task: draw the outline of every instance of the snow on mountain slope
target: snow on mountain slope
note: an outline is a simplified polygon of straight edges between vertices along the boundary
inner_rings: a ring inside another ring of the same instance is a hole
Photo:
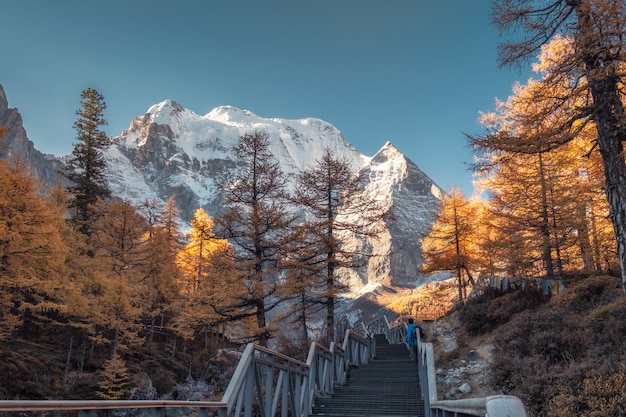
[[[355,170],[365,170],[368,180],[367,191],[393,209],[396,216],[379,240],[349,242],[378,254],[362,270],[346,271],[346,280],[356,289],[371,282],[390,282],[410,285],[418,277],[422,262],[420,240],[431,226],[438,208],[441,190],[424,173],[389,142],[373,157],[364,156],[345,140],[338,129],[326,122],[313,118],[293,120],[261,117],[253,113],[230,106],[217,107],[202,117],[171,100],[166,100],[149,108],[143,116],[136,117],[120,136],[112,138],[112,146],[105,152],[111,174],[109,180],[115,194],[134,202],[156,197],[164,201],[173,197],[184,221],[189,220],[197,208],[201,206],[214,216],[219,210],[220,198],[215,186],[216,175],[223,168],[234,168],[236,164],[231,152],[241,135],[261,131],[269,135],[270,149],[287,178],[293,178],[302,170],[313,165],[322,155],[325,149],[331,149],[336,157],[345,158]]]
[[[376,239],[352,243],[372,250],[375,256],[370,258],[366,271],[345,271],[353,288],[373,282],[384,282],[391,285],[404,286],[411,286],[421,279],[420,271],[424,261],[421,251],[420,239],[427,234],[439,210],[440,204],[440,197],[443,191],[411,161],[388,141],[362,169],[369,180],[365,192],[377,199],[386,207],[391,207],[393,215],[386,225],[386,229],[382,235]]]
[[[228,158],[232,149],[241,135],[255,131],[262,131],[270,135],[271,149],[284,171],[289,174],[305,168],[301,164],[316,160],[321,156],[324,148],[330,148],[337,156],[344,157],[353,162],[355,168],[359,168],[369,160],[346,142],[336,128],[322,120],[311,118],[296,120],[288,120],[276,118],[270,119],[260,117],[248,111],[229,106],[217,107],[203,117],[170,100],[166,100],[151,107],[143,117],[138,117],[131,123],[131,127],[121,134],[127,148],[146,146],[150,134],[145,130],[153,124],[169,126],[170,132],[169,138],[174,139],[182,152],[199,160],[207,160],[219,158]]]

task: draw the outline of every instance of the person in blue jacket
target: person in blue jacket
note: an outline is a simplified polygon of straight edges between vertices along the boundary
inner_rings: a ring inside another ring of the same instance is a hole
[[[417,347],[418,343],[417,339],[420,330],[418,324],[414,322],[414,318],[409,318],[408,322],[407,333],[407,342],[410,352],[410,357],[413,362],[417,362]]]

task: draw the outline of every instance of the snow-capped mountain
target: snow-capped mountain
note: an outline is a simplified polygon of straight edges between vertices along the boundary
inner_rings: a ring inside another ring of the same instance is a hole
[[[368,179],[366,191],[393,208],[395,215],[379,240],[348,243],[370,249],[376,254],[362,270],[346,271],[345,277],[354,290],[373,282],[384,282],[392,284],[407,284],[418,279],[423,261],[419,241],[428,231],[439,208],[442,190],[412,162],[388,141],[374,157],[366,157],[345,141],[339,130],[328,123],[314,118],[294,120],[260,117],[248,111],[229,106],[217,107],[203,117],[168,99],[151,107],[145,114],[134,119],[127,130],[112,139],[112,145],[106,154],[111,174],[110,185],[116,195],[137,202],[155,196],[162,200],[174,198],[184,220],[189,220],[199,206],[214,216],[219,210],[220,197],[216,189],[214,180],[219,170],[225,167],[236,167],[231,152],[241,135],[257,131],[265,132],[269,137],[271,151],[288,178],[294,178],[298,172],[316,163],[326,148],[331,149],[336,157],[346,158],[355,170],[364,170]]]
[[[111,145],[105,154],[110,174],[109,183],[114,195],[138,203],[155,197],[165,202],[169,197],[175,200],[183,221],[188,221],[198,207],[202,207],[210,214],[215,215],[221,206],[214,180],[220,169],[237,166],[230,152],[242,134],[262,131],[268,134],[272,153],[288,178],[294,178],[296,173],[316,163],[326,148],[332,149],[334,156],[347,159],[355,170],[363,170],[368,179],[366,190],[392,209],[395,218],[387,223],[384,233],[376,240],[351,240],[348,245],[370,250],[375,254],[366,266],[356,271],[344,271],[344,278],[354,292],[381,283],[392,285],[417,285],[422,283],[420,272],[423,261],[419,241],[429,230],[438,211],[442,192],[435,183],[388,141],[373,157],[366,157],[344,140],[339,130],[328,123],[314,118],[294,120],[260,117],[248,111],[226,106],[216,108],[204,116],[198,115],[173,101],[166,100],[149,108],[145,115],[135,118],[121,135],[111,138]],[[49,186],[58,186],[64,179],[57,174],[63,165],[62,159],[37,151],[27,137],[18,111],[9,107],[0,85],[0,125],[10,128],[7,135],[0,144],[0,159],[7,159],[16,154],[31,166],[31,172]]]
[[[216,108],[204,116],[197,115],[170,99],[149,108],[145,115],[135,118],[130,125],[120,136],[112,138],[113,145],[107,151],[107,159],[113,167],[110,183],[116,192],[132,201],[156,194],[160,198],[174,197],[185,221],[190,219],[196,208],[201,206],[214,215],[219,207],[219,200],[213,179],[219,170],[226,166],[236,166],[230,153],[241,135],[258,130],[270,135],[271,150],[284,173],[290,178],[321,157],[324,148],[329,148],[339,157],[344,157],[352,163],[355,170],[367,163],[368,159],[346,142],[335,127],[318,119],[287,120],[262,118],[248,111],[226,106]]]

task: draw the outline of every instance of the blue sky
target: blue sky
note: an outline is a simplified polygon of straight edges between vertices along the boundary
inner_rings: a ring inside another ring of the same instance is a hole
[[[220,105],[232,105],[263,117],[296,118],[317,117],[333,124],[356,149],[370,157],[389,140],[445,190],[457,185],[468,195],[472,194],[471,155],[464,133],[479,134],[483,131],[476,121],[480,111],[492,111],[496,97],[506,100],[516,79],[525,82],[529,73],[515,69],[498,69],[496,46],[500,40],[490,21],[491,0],[231,0],[175,1],[109,0],[102,2],[78,0],[10,0],[3,2],[0,49],[0,83],[4,87],[10,106],[19,108],[28,136],[39,150],[59,156],[70,153],[75,142],[74,122],[80,103],[80,92],[89,86],[99,90],[107,103],[105,132],[117,136],[137,115],[143,115],[150,106],[168,98],[201,115]]]

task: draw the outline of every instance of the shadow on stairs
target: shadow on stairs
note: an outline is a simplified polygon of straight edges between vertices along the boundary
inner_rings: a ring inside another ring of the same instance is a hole
[[[335,387],[334,393],[331,397],[323,398],[316,398],[312,416],[341,417],[374,417],[378,416],[417,417],[425,416],[424,403],[421,397],[418,370],[418,366],[410,360],[408,350],[404,344],[390,345],[383,335],[376,335],[376,358],[372,360],[366,365],[350,368],[346,385]]]

